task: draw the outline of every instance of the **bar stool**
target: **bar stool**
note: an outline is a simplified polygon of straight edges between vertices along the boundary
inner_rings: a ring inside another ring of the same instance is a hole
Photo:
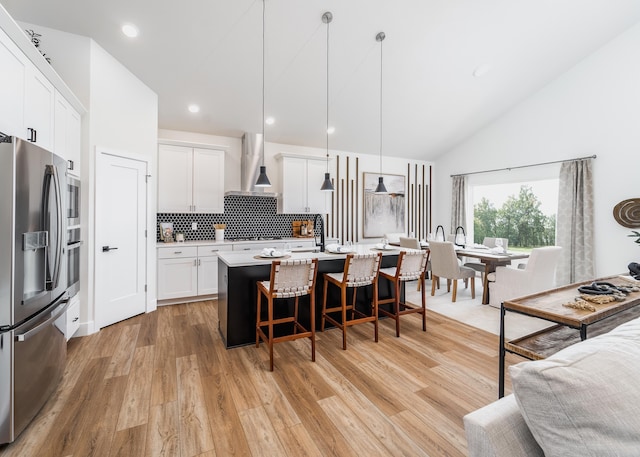
[[[273,344],[303,338],[310,338],[311,344],[312,361],[315,361],[315,295],[314,290],[317,273],[318,258],[313,259],[277,260],[272,262],[270,281],[257,281],[257,292],[256,347],[259,347],[261,338],[268,346],[270,359],[270,371],[273,371]],[[285,317],[274,318],[274,300],[295,298],[294,315]],[[310,328],[306,329],[298,320],[298,313],[299,297],[309,295],[310,307]],[[293,333],[276,337],[274,335],[274,326],[285,323],[293,323]],[[262,320],[261,306],[263,294],[267,299],[267,320]],[[263,331],[263,327],[268,327],[268,332]]]
[[[326,319],[343,331],[343,350],[347,349],[347,327],[366,322],[373,322],[375,342],[378,342],[378,275],[382,257],[381,253],[372,253],[370,254],[348,254],[345,261],[344,271],[340,273],[324,273],[323,302],[321,325],[321,331],[324,331]],[[371,306],[371,315],[367,315],[356,308],[357,288],[369,285],[373,285],[373,296]],[[340,288],[341,294],[341,305],[327,309],[327,293],[329,282]],[[341,311],[341,323],[328,314]],[[352,291],[352,299],[351,304],[347,305],[347,291],[350,287]],[[347,320],[347,310],[351,310],[351,319]]]
[[[410,250],[406,251],[401,251],[398,257],[397,267],[381,268],[378,274],[392,283],[394,291],[393,297],[388,299],[378,300],[379,305],[390,303],[394,303],[393,312],[391,312],[379,307],[379,312],[395,320],[396,332],[396,336],[400,337],[400,316],[406,314],[417,313],[422,314],[422,321],[423,331],[426,331],[426,306],[425,289],[424,285],[429,256],[429,251],[415,250]],[[400,301],[400,285],[413,280],[418,280],[418,288],[421,292],[422,298],[422,306],[420,307]]]

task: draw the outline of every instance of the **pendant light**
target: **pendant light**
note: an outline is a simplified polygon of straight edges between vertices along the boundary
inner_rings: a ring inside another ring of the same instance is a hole
[[[382,170],[382,165],[383,123],[382,118],[383,120],[382,102],[383,92],[382,87],[383,89],[382,54],[382,43],[386,36],[384,32],[379,32],[376,36],[376,41],[380,42],[380,147],[380,175],[378,179],[378,184],[375,190],[375,194],[384,194],[388,193],[383,181]]]
[[[260,173],[255,185],[257,187],[270,187],[271,185],[266,173],[266,167],[264,163],[266,142],[265,139],[265,0],[263,0],[262,5],[262,79],[262,164],[260,167]]]
[[[321,187],[321,191],[334,191],[334,188],[330,178],[329,167],[329,25],[333,18],[332,13],[330,12],[325,12],[322,16],[322,21],[327,24],[327,51],[326,56],[327,62],[326,67],[327,73],[326,84],[327,88],[326,93],[326,170],[324,180]]]

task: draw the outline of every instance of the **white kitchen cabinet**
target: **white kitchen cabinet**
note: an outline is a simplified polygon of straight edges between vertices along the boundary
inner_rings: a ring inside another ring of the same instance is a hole
[[[54,119],[54,152],[64,158],[68,160],[68,172],[79,177],[80,169],[81,139],[81,118],[79,114],[57,90],[55,96]]]
[[[198,274],[197,259],[197,246],[185,246],[173,245],[175,246],[158,248],[157,284],[158,284],[157,296],[158,300],[169,299],[193,296],[197,295]]]
[[[218,293],[218,252],[224,250],[232,250],[232,245],[188,245],[173,244],[170,246],[158,248],[158,287],[157,296],[158,300],[172,300],[193,297],[214,295]]]
[[[224,151],[219,150],[160,144],[158,156],[158,212],[167,213],[224,213]]]
[[[281,162],[281,185],[282,193],[278,200],[278,213],[326,213],[330,202],[330,193],[320,190],[326,170],[326,160],[322,159],[281,154],[277,157]]]
[[[80,326],[80,298],[79,294],[75,294],[70,300],[69,305],[66,312],[66,318],[64,321],[64,327],[63,331],[65,335],[67,341],[77,332]]]
[[[198,295],[210,295],[218,293],[218,252],[225,250],[232,250],[232,245],[213,246],[209,245],[207,246],[198,246]]]
[[[9,135],[24,136],[23,124],[24,118],[24,88],[26,69],[28,62],[26,58],[22,52],[4,32],[0,28],[0,60],[2,68],[0,72],[0,132]]]
[[[29,63],[26,68],[24,94],[24,131],[20,136],[48,150],[52,150],[54,146],[54,127],[54,109],[55,89],[53,85],[33,64]]]

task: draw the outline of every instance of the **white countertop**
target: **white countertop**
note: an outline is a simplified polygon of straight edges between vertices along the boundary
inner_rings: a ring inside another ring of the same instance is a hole
[[[221,241],[211,240],[200,240],[198,241],[172,242],[157,242],[156,248],[166,247],[187,246],[198,246],[221,245],[231,245],[237,242],[226,240]]]
[[[221,251],[218,258],[223,261],[228,267],[235,267],[261,265],[269,264],[278,258],[264,257],[266,258],[255,258],[261,254],[261,250],[254,250],[252,251]],[[337,254],[326,252],[292,252],[287,259],[297,259],[318,258],[320,261],[325,260],[346,259],[346,253],[341,253]],[[384,255],[396,255],[405,248],[396,247],[386,250],[379,250],[375,249],[375,244],[358,244],[354,246],[355,252],[361,254],[367,253],[380,252]]]

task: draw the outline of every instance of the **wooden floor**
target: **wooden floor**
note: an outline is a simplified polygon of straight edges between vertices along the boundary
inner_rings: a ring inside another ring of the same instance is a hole
[[[68,366],[59,389],[24,433],[11,445],[0,446],[0,456],[76,456],[271,456],[463,456],[467,454],[462,415],[497,399],[498,337],[429,312],[426,333],[422,332],[420,320],[416,315],[402,318],[401,337],[396,339],[392,320],[380,321],[380,343],[373,342],[373,326],[367,323],[349,329],[348,351],[341,350],[341,334],[336,328],[318,334],[316,363],[311,362],[309,340],[284,343],[275,346],[275,372],[268,372],[268,354],[265,345],[225,350],[218,332],[216,302],[212,301],[161,307],[157,311],[116,324],[90,336],[72,339],[69,343]],[[507,361],[521,361],[515,355]]]

